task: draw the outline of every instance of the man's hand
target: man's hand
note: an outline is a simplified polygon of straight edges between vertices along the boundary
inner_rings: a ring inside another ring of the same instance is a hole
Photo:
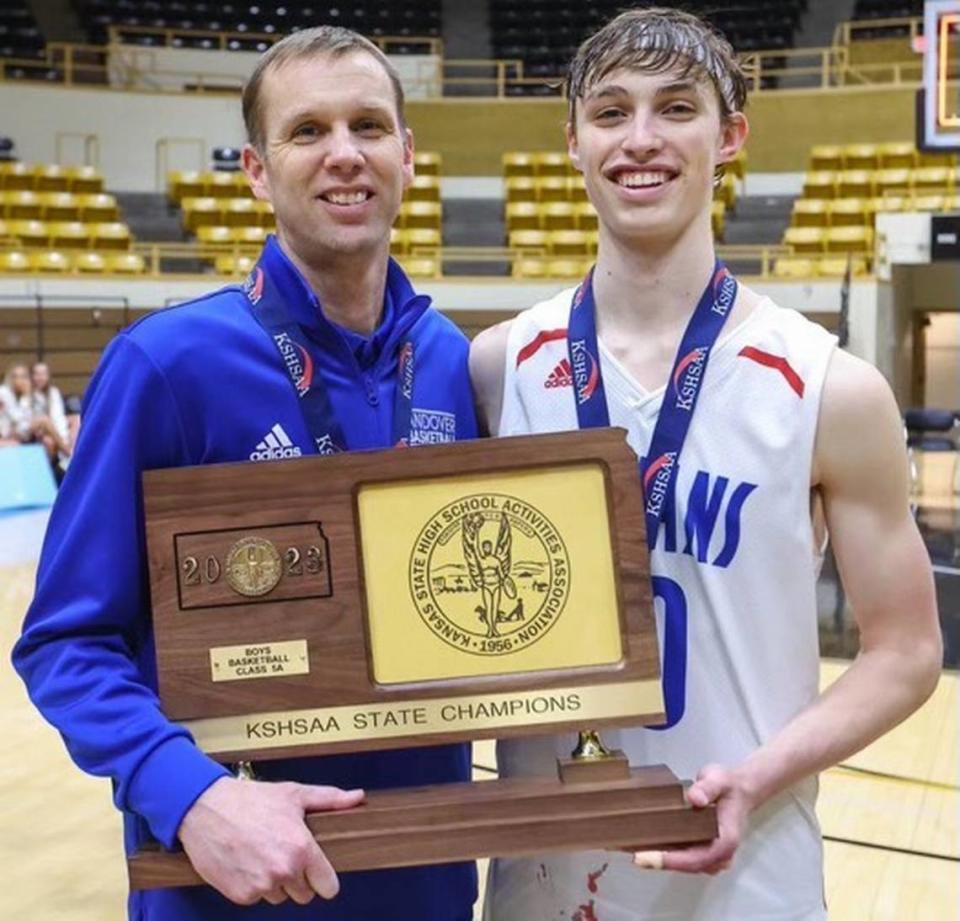
[[[635,854],[634,860],[638,867],[649,869],[665,869],[691,873],[717,874],[730,866],[740,842],[748,817],[754,806],[753,798],[737,774],[718,765],[710,765],[701,770],[696,781],[687,792],[687,801],[696,808],[702,808],[714,803],[717,807],[718,835],[711,843],[664,851],[642,851]]]
[[[308,904],[317,894],[330,900],[339,892],[339,884],[335,872],[306,826],[303,816],[309,812],[346,809],[363,802],[363,790],[345,791],[335,787],[311,786],[292,783],[265,783],[225,777],[215,782],[198,798],[181,823],[179,837],[195,869],[212,886],[233,902],[242,905],[250,905],[262,899],[277,905],[289,898],[300,904]]]

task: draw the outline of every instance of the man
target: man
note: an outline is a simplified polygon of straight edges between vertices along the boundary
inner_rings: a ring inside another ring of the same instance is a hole
[[[607,739],[635,764],[665,763],[680,776],[697,777],[687,796],[695,808],[716,803],[720,835],[710,844],[635,855],[600,852],[497,861],[491,870],[487,909],[494,921],[528,921],[560,917],[689,921],[823,920],[822,848],[815,815],[816,773],[860,749],[908,715],[931,693],[939,674],[941,646],[928,558],[908,509],[902,426],[891,392],[876,369],[840,351],[826,331],[738,284],[716,261],[709,225],[715,169],[734,158],[747,137],[744,80],[729,45],[695,17],[674,10],[648,9],[624,13],[582,44],[569,70],[567,144],[599,216],[599,252],[591,278],[478,337],[470,353],[474,385],[489,430],[504,435],[611,424],[622,426],[642,462],[654,594],[666,599],[665,628],[689,640],[665,654],[666,727],[621,731]],[[815,583],[822,547],[821,506],[861,635],[861,653],[840,680],[819,697]],[[554,757],[570,753],[571,738],[500,744],[502,774],[552,773]]]
[[[196,748],[186,731],[166,720],[159,709],[148,601],[140,483],[142,470],[390,446],[422,440],[417,421],[439,411],[454,419],[457,439],[476,435],[464,337],[412,289],[398,265],[388,261],[390,229],[412,175],[413,141],[404,123],[402,93],[396,73],[375,46],[348,30],[323,27],[290,35],[262,56],[244,92],[243,107],[249,139],[242,161],[256,196],[272,202],[278,224],[248,282],[145,318],[112,342],[88,390],[80,439],[49,528],[33,603],[13,659],[40,710],[63,734],[73,757],[84,770],[112,777],[117,805],[124,810],[128,851],[152,834],[168,847],[180,842],[209,887],[135,894],[128,905],[136,919],[380,919],[398,916],[449,921],[469,920],[477,886],[471,864],[336,876],[303,822],[305,812],[350,807],[362,801],[361,789],[468,779],[469,747],[451,746],[353,756],[259,762],[254,769],[263,782],[236,779]],[[303,907],[317,894],[333,901]]]

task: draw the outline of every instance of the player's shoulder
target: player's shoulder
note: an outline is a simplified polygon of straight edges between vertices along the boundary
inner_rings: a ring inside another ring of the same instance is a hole
[[[153,311],[137,320],[126,329],[127,337],[144,349],[173,344],[181,333],[194,332],[206,332],[209,327],[222,324],[226,321],[236,322],[239,316],[249,315],[249,311],[244,310],[245,297],[240,286],[230,285],[216,290],[200,297]]]

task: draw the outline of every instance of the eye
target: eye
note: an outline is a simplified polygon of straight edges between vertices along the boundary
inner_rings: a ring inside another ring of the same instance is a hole
[[[688,116],[696,114],[696,108],[692,103],[685,101],[673,101],[666,104],[663,109],[664,114],[678,116]]]
[[[378,137],[387,132],[387,127],[381,120],[371,117],[360,119],[354,126],[354,130],[365,137]]]
[[[617,121],[623,118],[626,114],[622,108],[618,107],[610,106],[598,110],[594,115],[594,120],[598,122],[604,122],[608,123]]]
[[[319,136],[319,132],[315,124],[307,123],[298,126],[293,132],[293,138],[295,142],[302,143],[307,143],[315,139]]]

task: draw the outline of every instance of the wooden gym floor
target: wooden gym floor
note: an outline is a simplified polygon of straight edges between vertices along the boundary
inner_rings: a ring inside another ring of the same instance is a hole
[[[960,508],[948,489],[925,493],[918,517],[934,562],[949,664],[932,699],[909,720],[844,765],[824,773],[818,810],[826,842],[827,898],[832,921],[955,921],[960,903],[960,786],[957,655],[960,632]],[[13,547],[27,528],[8,520],[0,536],[0,866],[6,867],[8,884],[0,889],[0,918],[24,921],[118,921],[125,917],[125,884],[120,825],[107,781],[85,776],[72,766],[56,733],[39,718],[9,663],[9,653],[32,593],[35,546]],[[849,615],[827,572],[821,588],[821,644],[830,657],[822,659],[821,684],[832,683],[856,650]],[[484,767],[493,765],[492,743],[477,744],[473,760]],[[25,523],[37,531],[43,526],[34,517]]]

